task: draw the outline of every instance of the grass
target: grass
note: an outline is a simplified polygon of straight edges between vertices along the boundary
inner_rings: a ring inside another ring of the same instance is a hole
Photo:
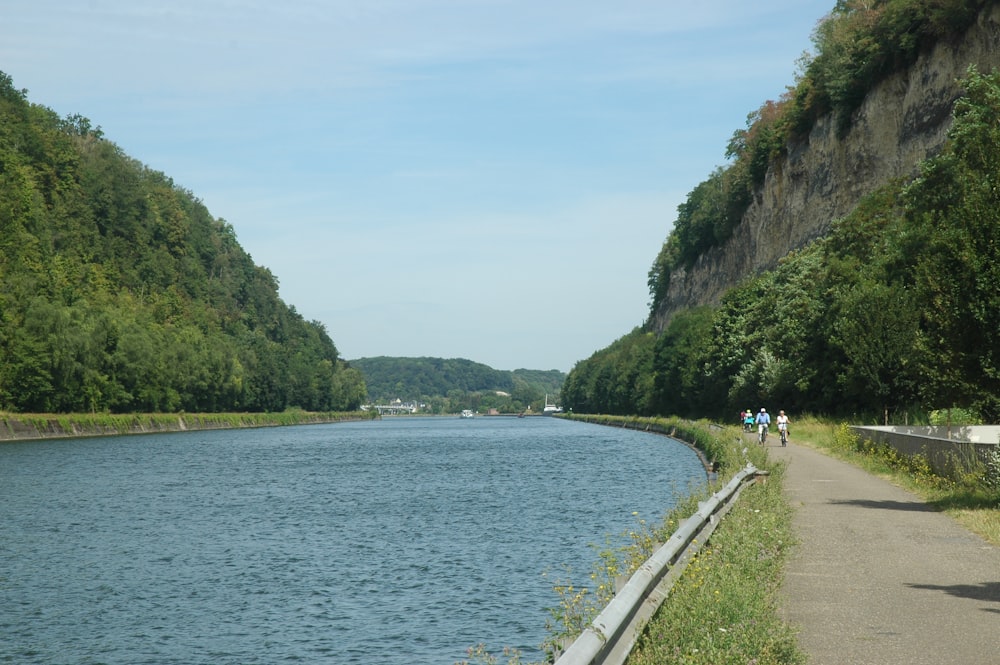
[[[772,482],[745,493],[719,528],[694,569],[689,569],[648,626],[640,644],[627,661],[629,665],[720,663],[804,663],[787,626],[778,620],[775,592],[780,586],[785,555],[792,538],[790,530],[790,509],[781,493],[782,467],[772,465]],[[931,474],[925,460],[918,458],[902,458],[891,451],[854,440],[845,424],[809,417],[796,419],[793,442],[822,450],[914,493],[992,543],[1000,546],[1000,489],[987,487],[979,476],[948,480]]]
[[[0,412],[0,441],[6,440],[82,436],[98,436],[171,431],[275,426],[365,419],[372,418],[371,414],[361,412],[343,413],[315,413],[292,409],[283,412],[265,413],[216,413],[198,414],[176,413],[136,414],[85,413],[79,414],[31,414]]]
[[[777,605],[784,565],[793,542],[791,530],[791,510],[782,495],[783,465],[772,465],[770,480],[747,487],[710,541],[692,562],[653,618],[627,661],[628,665],[697,664],[788,665],[805,663],[805,656],[798,650],[791,628],[780,620]]]

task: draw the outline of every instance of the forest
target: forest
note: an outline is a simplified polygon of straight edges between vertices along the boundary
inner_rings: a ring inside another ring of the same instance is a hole
[[[240,248],[233,225],[212,216],[194,195],[175,185],[170,178],[128,157],[87,119],[77,115],[61,117],[49,108],[28,102],[26,90],[18,90],[9,76],[0,72],[0,355],[0,409],[15,412],[275,412],[294,407],[311,411],[349,411],[359,407],[367,391],[360,373],[344,363],[323,324],[306,320],[278,297],[278,279]]]
[[[500,370],[466,359],[374,357],[351,360],[349,364],[363,374],[371,402],[387,403],[395,399],[424,403],[426,411],[434,413],[453,413],[466,409],[485,411],[492,408],[501,413],[521,413],[529,408],[540,413],[547,395],[552,404],[559,398],[559,391],[566,375],[558,370],[539,370],[517,369],[512,371]]]
[[[728,417],[744,408],[769,408],[902,422],[932,410],[962,407],[984,422],[1000,422],[1000,197],[995,184],[1000,168],[1000,73],[969,70],[963,82],[964,94],[955,104],[947,143],[942,152],[921,164],[917,178],[888,184],[863,200],[851,214],[835,222],[829,235],[786,257],[774,270],[751,277],[725,295],[720,304],[677,312],[662,335],[653,334],[648,322],[580,363],[569,373],[562,395],[566,406],[585,413],[706,416]],[[961,29],[983,2],[889,0],[882,2],[842,2],[815,33],[818,52],[782,104],[767,104],[729,146],[735,161],[695,188],[678,210],[677,222],[650,271],[651,313],[656,311],[672,269],[685,265],[731,230],[746,188],[736,195],[726,188],[762,173],[755,163],[777,157],[785,138],[822,110],[838,113],[845,123],[869,84],[912,59],[916,51]]]

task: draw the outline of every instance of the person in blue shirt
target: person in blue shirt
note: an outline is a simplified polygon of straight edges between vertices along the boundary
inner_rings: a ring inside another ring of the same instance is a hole
[[[759,440],[762,444],[766,440],[768,428],[770,423],[770,415],[767,413],[765,408],[761,408],[760,412],[756,415],[756,423],[758,427]]]

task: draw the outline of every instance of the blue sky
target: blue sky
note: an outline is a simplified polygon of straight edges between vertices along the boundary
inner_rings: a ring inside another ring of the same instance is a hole
[[[502,369],[557,369],[565,371],[642,323],[648,314],[647,273],[688,192],[725,161],[725,145],[749,113],[790,86],[817,22],[833,7],[832,0],[593,1],[589,0],[171,0],[22,0],[0,10],[0,67],[30,99],[63,115],[82,114],[134,159],[171,177],[234,227],[242,247],[278,277],[281,297],[308,319],[324,323],[343,357],[396,356],[462,357]]]

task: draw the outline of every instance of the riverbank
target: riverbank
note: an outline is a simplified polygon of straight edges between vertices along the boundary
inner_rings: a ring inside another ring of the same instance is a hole
[[[717,474],[725,464],[734,469],[741,468],[744,462],[743,455],[739,450],[742,446],[731,446],[729,441],[723,441],[720,437],[725,428],[705,421],[691,421],[674,417],[670,418],[584,414],[562,414],[554,417],[607,426],[626,428],[658,434],[670,437],[694,450],[701,460],[711,481],[717,480]],[[752,460],[763,464],[765,459]]]
[[[628,660],[628,665],[650,665],[668,662],[710,665],[721,663],[756,663],[760,665],[800,665],[806,658],[796,645],[793,631],[780,615],[778,602],[784,566],[795,542],[791,530],[792,509],[783,496],[784,465],[769,460],[766,448],[748,444],[738,428],[676,418],[634,417],[571,414],[570,419],[614,427],[634,429],[668,436],[700,451],[705,461],[719,470],[718,482],[724,482],[748,461],[771,472],[766,483],[757,483],[744,492],[701,552],[694,558],[647,626]],[[667,515],[663,524],[639,535],[642,543],[666,543],[680,523],[696,511],[698,502],[707,498],[715,483],[685,498]],[[630,573],[642,563],[635,556],[644,561],[652,552],[634,546],[613,562],[614,575]],[[606,566],[612,559],[607,555],[601,558]]]
[[[320,412],[289,411],[280,413],[138,414],[22,414],[0,413],[0,442],[45,439],[127,435],[225,429],[232,429],[345,422],[371,419],[372,415],[364,412]]]

